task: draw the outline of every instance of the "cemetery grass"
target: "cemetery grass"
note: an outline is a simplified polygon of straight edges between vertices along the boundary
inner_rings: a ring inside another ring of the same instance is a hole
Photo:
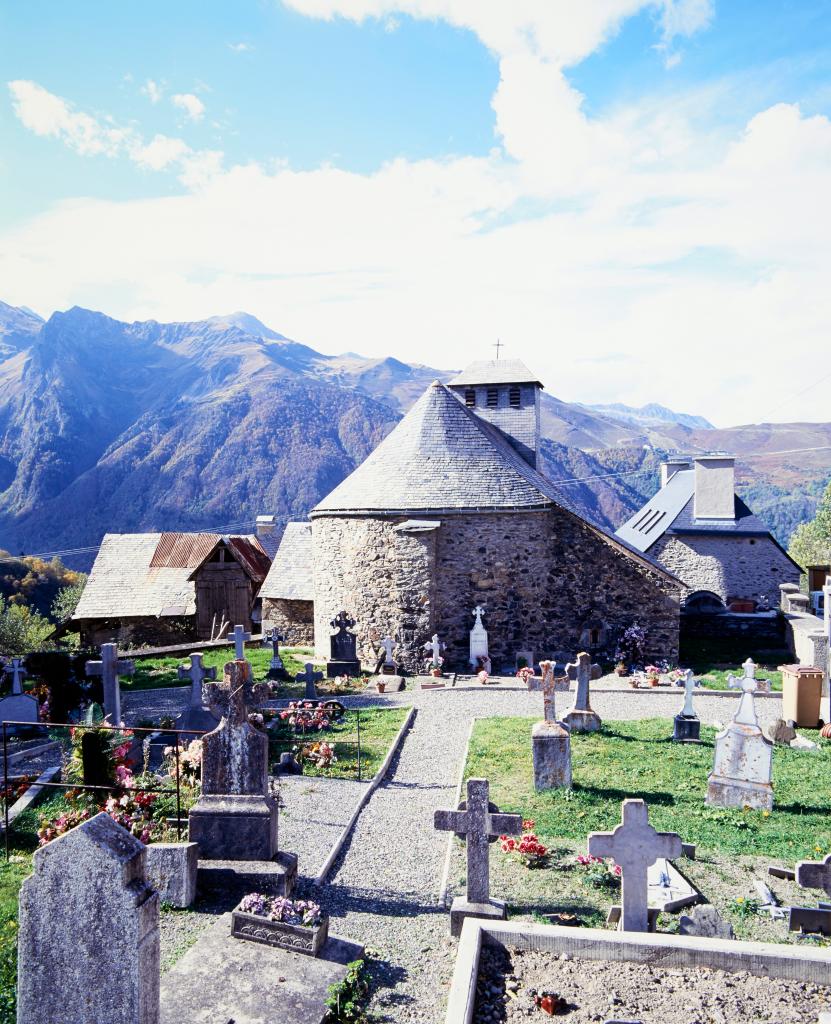
[[[535,821],[535,832],[551,852],[546,868],[529,869],[501,851],[498,843],[492,847],[493,893],[507,900],[515,913],[532,916],[554,912],[575,913],[586,926],[601,926],[609,907],[620,898],[618,893],[591,885],[573,861],[574,852],[585,852],[588,832],[612,830],[620,821],[620,802],[627,797],[641,797],[649,804],[650,823],[659,830],[675,831],[698,848],[696,861],[679,860],[681,869],[732,924],[739,937],[776,941],[795,941],[782,921],[772,923],[753,912],[753,877],[763,879],[785,904],[810,905],[815,894],[766,875],[770,863],[792,867],[798,859],[819,859],[831,850],[831,744],[807,752],[776,747],[773,760],[774,810],[769,814],[752,810],[710,808],[703,803],[712,762],[714,729],[702,726],[702,745],[677,745],[669,740],[673,726],[668,718],[606,723],[598,734],[572,734],[573,790],[534,791],[529,718],[504,718],[477,720],[471,739],[464,775],[490,779],[492,800],[505,812],[519,813]],[[455,844],[452,879],[464,876],[461,844]],[[674,914],[662,923],[663,930],[678,926]],[[801,730],[815,739],[815,731]]]

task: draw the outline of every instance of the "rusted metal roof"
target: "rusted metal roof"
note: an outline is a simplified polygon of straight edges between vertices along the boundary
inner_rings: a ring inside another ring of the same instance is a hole
[[[250,535],[243,536],[230,536],[225,539],[232,552],[255,584],[260,586],[267,577],[272,561],[256,536]]]
[[[161,535],[150,563],[150,568],[163,568],[194,569],[201,565],[214,549],[222,536],[215,533],[198,533],[164,532]]]

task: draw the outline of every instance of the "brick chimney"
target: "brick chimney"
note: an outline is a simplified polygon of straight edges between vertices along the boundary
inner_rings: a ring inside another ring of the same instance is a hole
[[[661,464],[661,487],[664,487],[675,474],[679,471],[689,469],[691,465],[690,457],[682,456],[670,456]]]
[[[256,536],[259,538],[270,536],[274,532],[275,524],[275,515],[258,515],[256,519]]]
[[[735,480],[734,457],[725,453],[694,456],[695,473],[694,515],[696,519],[735,520]]]

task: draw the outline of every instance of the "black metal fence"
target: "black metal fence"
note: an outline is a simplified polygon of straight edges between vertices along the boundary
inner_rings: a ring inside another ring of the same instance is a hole
[[[54,722],[32,723],[28,722],[2,721],[4,830],[5,857],[8,862],[10,856],[9,817],[10,806],[9,783],[9,727],[51,730],[67,730],[66,739],[70,738],[69,730],[81,730],[124,734],[126,740],[128,734],[147,734],[172,739],[169,745],[173,747],[174,786],[122,786],[107,782],[86,781],[100,774],[99,766],[95,761],[95,756],[82,737],[83,782],[38,782],[37,785],[48,789],[96,792],[103,794],[126,793],[176,793],[176,829],[179,840],[182,834],[180,753],[182,749],[181,736],[187,736],[189,740],[204,735],[203,731],[191,729],[184,730],[110,726],[103,723],[82,724],[78,723]]]
[[[275,765],[283,753],[296,752],[302,756],[303,749],[312,746],[317,740],[333,745],[342,765],[341,769],[334,768],[331,774],[337,777],[353,777],[353,770],[358,781],[362,782],[367,759],[362,737],[361,709],[347,709],[338,701],[324,699],[312,702],[316,710],[318,704],[337,709],[337,713],[331,716],[329,726],[323,730],[301,721],[292,726],[285,726],[274,720],[268,724],[269,740],[269,760]],[[280,712],[287,709],[277,709],[278,717]]]

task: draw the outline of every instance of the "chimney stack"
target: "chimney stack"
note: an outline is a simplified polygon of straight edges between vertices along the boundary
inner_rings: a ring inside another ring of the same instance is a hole
[[[725,453],[717,453],[694,457],[695,474],[694,518],[701,519],[735,520],[735,482],[734,457]]]
[[[258,515],[256,519],[256,536],[260,538],[268,536],[273,533],[275,526],[275,515]]]
[[[661,487],[664,488],[671,478],[679,471],[689,469],[691,464],[689,457],[683,456],[670,456],[661,464]]]

